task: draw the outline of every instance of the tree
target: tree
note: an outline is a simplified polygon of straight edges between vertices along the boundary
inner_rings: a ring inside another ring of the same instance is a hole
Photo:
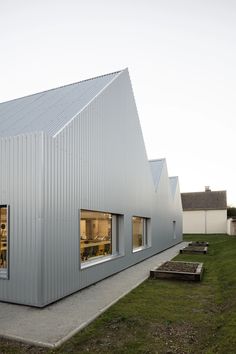
[[[227,209],[227,218],[231,218],[236,219],[236,207],[228,206]]]

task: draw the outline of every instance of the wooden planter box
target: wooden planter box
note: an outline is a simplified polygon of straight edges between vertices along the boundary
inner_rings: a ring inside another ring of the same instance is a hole
[[[189,246],[185,247],[186,248],[180,250],[181,255],[182,254],[186,253],[187,254],[206,254],[208,252],[208,248],[207,246],[203,247],[205,246]]]
[[[202,279],[203,273],[203,263],[193,262],[169,261],[171,262],[166,262],[160,266],[150,271],[150,278],[155,279],[174,279],[178,280],[195,281],[199,281]],[[195,269],[193,271],[193,265]],[[167,266],[165,268],[165,265],[169,265]],[[190,268],[192,269],[187,269]]]
[[[193,241],[191,242],[187,245],[192,246],[205,246],[203,247],[209,246],[209,243],[205,241]]]

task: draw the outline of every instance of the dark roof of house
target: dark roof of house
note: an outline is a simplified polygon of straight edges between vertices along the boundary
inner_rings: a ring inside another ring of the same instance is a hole
[[[203,192],[181,193],[182,203],[183,209],[184,211],[191,210],[216,210],[227,209],[227,206],[226,191],[207,191]]]

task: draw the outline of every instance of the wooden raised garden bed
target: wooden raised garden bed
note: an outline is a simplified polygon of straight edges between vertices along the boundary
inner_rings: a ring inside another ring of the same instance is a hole
[[[195,262],[173,261],[167,261],[158,267],[150,271],[150,278],[157,279],[175,279],[179,280],[196,281],[200,281],[202,277],[203,273],[203,263]]]
[[[186,248],[180,250],[180,253],[195,254],[206,254],[208,250],[208,247],[206,246],[189,246],[185,247]]]
[[[193,241],[191,242],[187,245],[192,246],[205,246],[203,247],[209,246],[209,243],[205,241]]]

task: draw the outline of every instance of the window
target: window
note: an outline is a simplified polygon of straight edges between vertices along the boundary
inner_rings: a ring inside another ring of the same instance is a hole
[[[148,219],[146,218],[134,216],[132,219],[132,231],[133,245],[133,249],[134,251],[137,250],[147,247],[148,243],[148,236],[147,227]]]
[[[8,207],[5,205],[1,206],[0,207],[0,277],[7,277],[8,259]]]
[[[176,221],[173,221],[173,238],[175,241],[176,237]]]
[[[102,212],[91,211],[85,210],[81,210],[80,223],[80,252],[81,262],[83,262],[102,259],[103,257],[107,256],[118,255],[118,216],[114,214]]]

